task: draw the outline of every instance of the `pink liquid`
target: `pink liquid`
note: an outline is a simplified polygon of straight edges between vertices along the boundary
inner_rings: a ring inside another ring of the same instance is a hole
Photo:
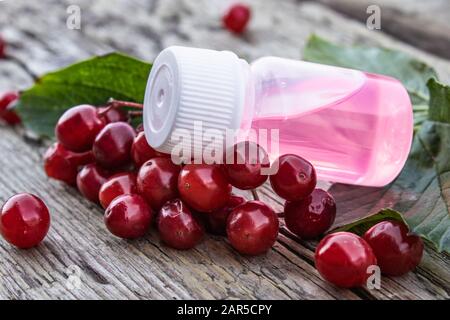
[[[363,74],[365,79],[355,87],[355,82],[347,79],[329,77],[329,78],[313,79],[290,84],[288,80],[280,90],[280,81],[271,88],[269,83],[264,90],[265,101],[259,113],[253,120],[251,127],[255,129],[279,129],[279,154],[290,153],[300,155],[314,164],[320,179],[328,181],[371,186],[383,186],[392,181],[401,170],[408,155],[412,139],[413,123],[411,107],[406,90],[397,80],[379,75]]]

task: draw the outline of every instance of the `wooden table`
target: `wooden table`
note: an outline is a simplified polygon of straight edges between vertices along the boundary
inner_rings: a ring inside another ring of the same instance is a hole
[[[381,290],[356,289],[352,290],[339,289],[322,280],[315,269],[313,259],[314,243],[301,242],[283,228],[276,244],[266,255],[251,258],[238,255],[222,238],[209,236],[201,245],[190,251],[176,251],[162,245],[155,231],[151,232],[146,238],[134,241],[124,241],[111,236],[104,227],[101,209],[83,198],[75,190],[48,179],[42,169],[43,144],[21,130],[0,126],[0,202],[17,192],[30,192],[40,195],[51,209],[52,227],[45,241],[36,248],[24,251],[13,248],[4,241],[0,240],[0,298],[55,299],[199,299],[424,299],[448,299],[450,294],[450,257],[427,248],[423,261],[416,271],[399,278],[383,277]],[[249,33],[240,38],[221,30],[219,17],[225,5],[224,1],[212,0],[193,1],[183,0],[158,1],[142,0],[127,1],[51,0],[41,1],[7,0],[0,3],[0,31],[10,44],[8,60],[0,60],[0,91],[25,88],[39,75],[92,55],[117,50],[151,61],[162,48],[174,44],[232,50],[250,60],[267,54],[299,59],[306,39],[313,32],[337,43],[356,43],[379,45],[403,50],[425,61],[436,68],[443,80],[450,82],[450,62],[419,50],[377,31],[369,31],[363,24],[344,17],[323,5],[293,0],[250,1],[255,11]],[[66,29],[67,6],[77,4],[82,12],[82,30]],[[282,202],[265,186],[258,191],[259,196],[280,211]]]

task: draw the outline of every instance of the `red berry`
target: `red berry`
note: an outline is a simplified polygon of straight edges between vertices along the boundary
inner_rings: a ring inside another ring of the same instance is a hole
[[[81,169],[77,176],[76,181],[78,189],[84,197],[91,201],[95,202],[99,202],[99,192],[102,185],[107,181],[110,174],[106,171],[97,165],[92,163],[85,166]]]
[[[250,19],[251,14],[250,9],[248,6],[241,4],[234,4],[222,18],[225,28],[234,33],[238,34],[243,32]]]
[[[264,149],[255,143],[246,141],[247,142],[240,142],[233,146],[232,152],[227,153],[225,168],[230,184],[237,188],[245,190],[257,188],[267,180],[267,174],[262,174],[261,170],[265,168],[269,169],[270,165],[268,156]]]
[[[382,273],[392,276],[400,276],[414,269],[420,263],[423,253],[424,246],[422,239],[418,236],[409,233],[408,228],[405,224],[397,221],[383,221],[373,226],[365,233],[364,238],[372,248],[377,258],[378,264]]]
[[[213,234],[220,235],[226,235],[226,227],[228,218],[232,210],[246,201],[243,197],[236,195],[232,194],[229,199],[229,200],[224,207],[210,213],[211,214],[203,215],[206,225],[208,231]]]
[[[134,129],[128,123],[122,122],[115,122],[107,125],[100,131],[95,139],[92,149],[96,160],[100,165],[106,168],[111,169],[119,168],[130,163],[131,159],[131,155],[130,153],[135,133]]]
[[[211,212],[225,206],[230,197],[232,188],[228,181],[226,175],[220,166],[216,165],[198,164],[187,164],[181,170],[178,181],[178,187],[182,200],[186,202],[189,206],[198,211],[203,212]]]
[[[96,108],[90,105],[79,105],[69,109],[59,118],[55,130],[55,134],[59,142],[67,149],[76,152],[81,152],[90,150],[97,135],[105,125],[105,121],[98,116]]]
[[[116,236],[128,239],[136,238],[144,236],[151,224],[153,213],[147,203],[140,195],[134,194],[129,194],[120,196],[113,200],[106,209],[104,218],[105,224],[110,232]]]
[[[41,199],[34,195],[26,193],[20,193],[8,199],[1,209],[0,220],[0,231],[5,240],[14,245],[23,249],[32,247],[37,245],[45,238],[50,226],[50,215],[47,207]]]
[[[5,52],[6,44],[3,38],[0,35],[0,59],[4,58],[5,56]]]
[[[106,111],[107,107],[101,107],[97,109],[97,110],[99,114],[99,117],[104,119],[103,120],[108,124],[108,123],[119,122],[125,122],[129,120],[127,112],[121,109],[117,108],[109,108]]]
[[[59,143],[55,143],[47,149],[44,155],[44,168],[48,177],[65,182],[70,185],[75,185],[79,167],[95,161],[91,151],[80,153],[76,153],[68,150]]]
[[[116,174],[109,178],[101,187],[99,193],[99,200],[102,207],[106,209],[113,200],[119,196],[126,194],[137,194],[136,174],[132,173],[125,172]]]
[[[142,166],[145,162],[156,157],[169,156],[159,152],[153,149],[148,143],[145,136],[145,133],[141,130],[134,139],[131,150],[131,154],[134,162],[138,167]]]
[[[250,255],[256,255],[264,253],[272,247],[277,238],[279,227],[278,217],[271,207],[259,201],[249,201],[236,207],[229,216],[226,230],[228,238],[232,246],[240,253]]]
[[[3,95],[0,100],[0,118],[4,121],[10,125],[15,125],[21,123],[21,119],[20,118],[15,111],[12,110],[11,107],[19,98],[19,94],[16,92],[8,92]]]
[[[143,164],[138,173],[137,182],[138,191],[147,201],[154,210],[159,210],[164,203],[177,197],[178,197],[178,189],[177,187],[178,177],[181,167],[175,164],[168,158],[154,158]]]
[[[327,192],[321,189],[315,189],[312,194],[301,200],[292,202],[287,201],[284,206],[285,220],[286,225],[289,230],[301,238],[306,239],[312,239],[321,235],[329,229],[333,223],[336,215],[336,205],[332,196]]]
[[[274,171],[278,168],[275,174],[270,176],[270,183],[275,193],[286,200],[291,201],[301,200],[311,194],[315,188],[317,182],[315,169],[308,161],[296,155],[288,154],[279,157],[273,164]]]
[[[16,92],[8,92],[4,94],[3,95],[0,100],[0,114],[3,115],[3,114],[11,103],[15,101],[19,98],[19,94]]]
[[[377,260],[370,246],[365,240],[355,234],[347,232],[338,232],[329,235],[322,239],[316,249],[315,256],[315,261],[317,269],[324,279],[340,287],[349,288],[362,286],[366,284],[367,279],[371,274],[368,270],[369,267],[377,264]]]
[[[164,204],[160,210],[157,223],[161,238],[164,243],[173,248],[181,250],[186,250],[195,247],[202,239],[204,235],[204,230],[202,226],[195,218],[187,206],[179,199],[174,199]]]

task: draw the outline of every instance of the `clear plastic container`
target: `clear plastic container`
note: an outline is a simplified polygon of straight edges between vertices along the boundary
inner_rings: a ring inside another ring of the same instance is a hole
[[[243,132],[254,129],[278,130],[278,152],[271,157],[289,153],[300,155],[314,164],[319,178],[328,181],[370,186],[383,186],[392,181],[402,169],[409,153],[413,132],[413,119],[411,103],[408,94],[399,81],[389,77],[336,67],[274,57],[264,57],[249,64],[230,52],[178,47],[171,47],[164,50],[156,59],[149,78],[144,105],[144,126],[147,139],[152,146],[163,152],[171,152],[174,146],[171,135],[178,130],[185,130],[185,134],[194,131],[194,123],[202,123],[202,130],[213,130],[224,133],[226,129],[239,129]],[[194,141],[200,138],[194,134]]]

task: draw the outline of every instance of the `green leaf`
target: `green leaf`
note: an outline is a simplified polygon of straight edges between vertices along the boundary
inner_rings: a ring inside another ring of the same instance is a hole
[[[388,49],[373,47],[363,47],[359,46],[345,47],[333,44],[313,34],[308,41],[304,49],[303,58],[308,61],[338,66],[356,69],[372,73],[384,74],[395,78],[401,81],[407,89],[414,104],[428,104],[429,94],[426,85],[427,80],[433,77],[438,78],[435,70],[421,61],[417,60],[402,52]]]
[[[406,164],[399,177],[391,184],[383,188],[371,188],[336,184],[331,187],[330,191],[334,196],[338,205],[338,213],[334,229],[358,224],[360,220],[376,214],[386,207],[401,213],[411,230],[433,243],[438,250],[450,253],[450,122],[448,110],[450,109],[450,88],[431,79],[429,83],[431,97],[430,102],[430,117],[441,122],[426,120],[415,135],[411,152]]]
[[[74,64],[66,68],[45,75],[36,81],[35,85],[22,93],[16,108],[22,119],[24,126],[40,136],[52,137],[54,133],[54,128],[58,119],[64,111],[73,106],[83,104],[102,105],[111,97],[118,99],[139,102],[143,101],[146,83],[152,65],[118,53],[112,53],[107,55],[94,58]]]
[[[363,235],[368,229],[379,222],[387,220],[393,220],[400,221],[406,223],[401,214],[395,210],[389,209],[384,209],[375,214],[362,218],[356,221],[345,224],[339,227],[335,225],[333,229],[329,232],[331,233],[333,232],[346,231],[355,233],[359,235]]]

